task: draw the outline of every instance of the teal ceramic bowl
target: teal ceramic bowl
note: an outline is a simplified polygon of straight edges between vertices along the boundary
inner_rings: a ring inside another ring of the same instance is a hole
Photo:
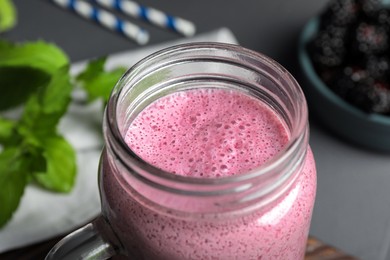
[[[320,121],[334,133],[344,139],[360,146],[384,152],[390,152],[390,116],[386,116],[377,114],[368,114],[362,111],[345,101],[328,88],[315,71],[310,58],[305,47],[307,42],[311,40],[316,34],[319,24],[318,18],[313,18],[305,26],[300,36],[298,47],[299,61],[303,76],[301,84],[308,101],[310,114]]]

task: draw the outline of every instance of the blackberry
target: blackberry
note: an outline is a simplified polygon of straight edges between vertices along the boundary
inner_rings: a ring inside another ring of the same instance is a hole
[[[390,25],[390,11],[387,9],[381,9],[378,13],[376,20],[378,24],[384,26],[384,27],[389,33]]]
[[[390,80],[390,61],[388,57],[383,55],[381,56],[375,56],[373,55],[368,57],[366,64],[366,69],[369,74],[373,79],[378,80]]]
[[[388,34],[386,29],[384,26],[365,22],[362,22],[357,25],[354,35],[352,46],[353,54],[363,55],[363,56],[367,55],[376,54],[381,54],[386,52],[388,48]]]
[[[360,109],[368,113],[369,113],[373,112],[373,108],[377,102],[376,97],[376,96],[372,94],[372,88],[364,82],[359,82],[355,84],[355,86],[345,95],[344,99],[351,104]]]
[[[334,81],[333,83],[329,84],[328,85],[334,93],[335,93],[340,97],[344,99],[346,97],[350,90],[354,88],[356,84],[350,77],[341,72],[338,76]]]
[[[344,68],[343,73],[352,80],[352,81],[357,83],[365,81],[369,79],[369,74],[367,70],[358,65],[349,65]]]
[[[361,6],[362,12],[366,17],[375,19],[378,15],[379,11],[384,7],[382,7],[383,5],[381,0],[360,0],[360,4]]]
[[[329,86],[336,94],[349,103],[367,113],[373,113],[390,114],[390,85],[384,81],[376,80],[373,79],[368,71],[360,67],[354,66],[349,66],[338,73],[336,80]]]
[[[344,61],[347,52],[346,45],[347,36],[348,32],[346,28],[342,27],[338,27],[330,25],[318,33],[318,34],[311,42],[308,46],[308,50],[311,55],[313,61],[316,66],[321,67],[332,67],[341,65]]]
[[[342,98],[345,99],[349,96],[351,91],[359,84],[366,81],[368,75],[367,71],[362,68],[358,66],[352,65],[350,65],[339,71],[339,72],[336,76],[334,82],[330,83],[329,85],[332,90],[338,95]]]
[[[360,9],[359,0],[334,0],[329,2],[324,12],[320,16],[320,29],[324,28],[331,24],[337,26],[345,26],[349,25],[353,23],[357,20]]]

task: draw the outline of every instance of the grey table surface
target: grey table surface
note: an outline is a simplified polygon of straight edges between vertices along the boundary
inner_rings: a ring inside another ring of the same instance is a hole
[[[360,148],[345,142],[334,136],[316,122],[316,118],[310,118],[311,138],[310,142],[316,158],[318,173],[318,193],[310,233],[322,240],[362,259],[373,260],[390,260],[390,155],[378,153]],[[242,46],[264,53],[282,64],[299,79],[298,64],[296,56],[297,37],[305,22],[320,11],[326,5],[326,0],[267,0],[243,0],[239,1],[227,0],[180,0],[168,0],[164,1],[140,0],[142,4],[152,6],[173,14],[187,18],[196,24],[198,33],[209,31],[221,27],[230,28]],[[55,43],[65,50],[73,61],[77,61],[121,51],[138,48],[136,44],[118,35],[93,24],[57,7],[47,0],[15,0],[19,15],[17,28],[1,36],[7,39],[17,41],[44,39]],[[181,38],[177,34],[143,24],[151,33],[151,44]]]

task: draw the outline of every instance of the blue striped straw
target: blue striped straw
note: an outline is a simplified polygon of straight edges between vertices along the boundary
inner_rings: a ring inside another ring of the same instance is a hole
[[[163,28],[167,28],[177,32],[186,36],[193,36],[195,33],[195,25],[191,22],[187,20],[181,18],[168,15],[161,11],[150,7],[146,7],[139,4],[131,0],[93,0],[103,6],[110,9],[115,9],[120,11],[132,17],[140,18],[150,23],[158,26]]]
[[[51,0],[59,6],[69,10],[73,11],[79,15],[89,20],[93,20],[104,27],[109,29],[120,33],[139,44],[142,45],[146,44],[149,40],[149,35],[147,31],[143,29],[138,26],[127,21],[121,20],[111,13],[102,9],[99,9],[88,3],[84,1],[76,0]]]

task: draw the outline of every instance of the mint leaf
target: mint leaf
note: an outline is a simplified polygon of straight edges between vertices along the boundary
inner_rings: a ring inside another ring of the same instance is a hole
[[[69,143],[61,136],[57,134],[57,126],[59,121],[66,111],[70,100],[70,94],[72,90],[72,86],[70,82],[69,69],[67,65],[54,73],[51,78],[49,83],[31,96],[25,106],[24,111],[17,129],[19,134],[23,137],[23,141],[26,146],[30,148],[29,153],[35,158],[34,171],[39,173],[34,174],[34,178],[39,184],[48,189],[60,192],[66,192],[70,191],[74,183],[76,172],[75,152]]]
[[[105,71],[104,67],[106,60],[106,56],[101,58],[97,59],[90,62],[84,71],[77,76],[76,79],[80,84],[84,88],[88,94],[89,102],[102,97],[104,101],[108,101],[111,92],[115,85],[126,70],[125,68],[118,68],[111,71]]]
[[[26,101],[29,96],[40,87],[46,84],[50,78],[48,74],[40,70],[29,67],[0,67],[0,111],[8,109],[16,106],[21,104]]]
[[[45,188],[59,192],[69,192],[74,185],[76,173],[76,154],[72,147],[57,131],[57,125],[67,109],[70,102],[72,87],[69,71],[69,62],[67,56],[57,46],[40,41],[32,43],[14,44],[0,39],[0,110],[24,103],[23,112],[19,118],[12,120],[0,117],[0,228],[11,218],[13,213],[17,208],[27,183],[33,180]]]
[[[24,160],[22,154],[21,150],[18,148],[8,148],[3,150],[0,154],[0,200],[1,204],[0,217],[0,227],[6,224],[13,214],[13,213],[17,208],[19,204],[24,191],[24,189],[27,183],[27,176],[28,161]]]
[[[31,96],[25,105],[24,111],[18,128],[20,134],[34,143],[33,139],[42,139],[55,133],[57,125],[61,118],[66,112],[70,99],[70,94],[72,90],[72,86],[70,82],[69,70],[67,66],[57,70],[51,78],[49,83]]]
[[[23,114],[16,127],[17,133],[22,139],[24,144],[31,145],[35,147],[41,146],[41,141],[45,136],[49,136],[56,132],[57,125],[61,117],[55,113],[51,114],[45,114],[43,110],[37,95],[32,95],[29,99],[25,106]]]
[[[47,163],[46,159],[43,154],[45,149],[40,146],[35,146],[29,145],[31,146],[26,146],[27,153],[26,157],[28,157],[30,161],[29,168],[30,178],[32,173],[41,172],[46,172],[47,170]]]
[[[5,41],[0,41],[0,67],[29,67],[37,69],[49,74],[54,74],[59,69],[69,64],[69,60],[65,53],[59,48],[53,44],[47,43],[42,41],[23,43],[25,44],[15,44]]]
[[[107,58],[108,57],[104,56],[90,61],[84,71],[80,73],[77,77],[78,80],[85,81],[91,80],[94,77],[100,73],[104,71],[104,67],[106,60],[107,62]]]
[[[17,21],[17,17],[15,8],[11,0],[0,0],[0,33],[9,30],[15,26]]]
[[[0,144],[3,143],[3,144],[9,140],[12,137],[16,124],[14,121],[4,118],[0,117]]]
[[[69,65],[69,61],[67,57],[60,48],[54,45],[40,41],[31,43],[15,44],[0,39],[0,91],[2,94],[0,97],[0,111],[7,109],[25,102],[29,95],[35,91],[49,80],[50,75],[54,75],[62,68]]]
[[[44,139],[42,144],[44,149],[43,155],[46,160],[47,164],[47,168],[46,172],[41,172],[34,175],[35,180],[41,185],[46,188],[54,191],[61,192],[69,192],[73,186],[75,181],[76,171],[76,157],[75,152],[70,144],[61,136],[52,136]]]
[[[61,116],[65,113],[69,103],[71,99],[71,94],[73,87],[70,81],[69,66],[64,66],[56,71],[47,87],[45,88],[43,92],[39,93],[39,98],[41,101],[41,105],[43,109],[44,113],[48,114],[49,113],[57,113],[57,115]]]

